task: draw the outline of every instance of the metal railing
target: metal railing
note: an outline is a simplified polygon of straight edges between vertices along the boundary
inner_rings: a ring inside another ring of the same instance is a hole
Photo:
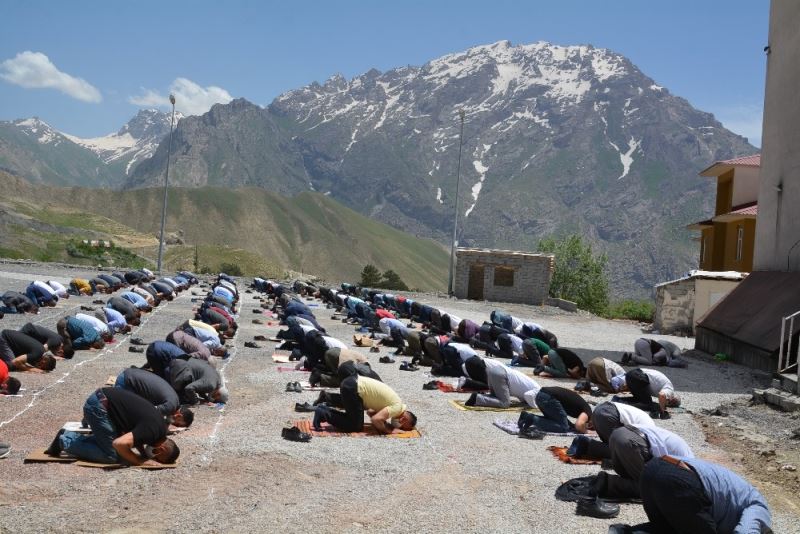
[[[782,319],[780,344],[778,364],[778,374],[788,373],[793,367],[795,373],[798,378],[798,394],[800,394],[800,369],[798,369],[798,347],[793,347],[794,327],[795,318],[800,317],[800,310]],[[788,322],[788,333],[787,330],[787,320]]]

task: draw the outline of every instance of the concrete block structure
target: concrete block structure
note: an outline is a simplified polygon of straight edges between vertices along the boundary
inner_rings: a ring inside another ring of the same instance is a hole
[[[456,298],[541,305],[547,299],[554,269],[554,256],[550,254],[538,254],[514,251],[483,249],[458,248],[456,252],[456,265],[454,290]]]

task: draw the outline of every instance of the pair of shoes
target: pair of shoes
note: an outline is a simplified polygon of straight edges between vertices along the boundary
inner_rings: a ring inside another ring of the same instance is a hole
[[[268,339],[266,336],[262,335],[255,335],[254,338],[254,340],[259,341],[267,341]]]
[[[620,509],[619,505],[608,503],[597,497],[582,497],[577,501],[576,511],[576,515],[592,517],[602,519],[608,519],[616,517],[619,513]]]
[[[310,442],[312,437],[310,434],[303,432],[298,428],[294,426],[290,428],[283,428],[281,434],[282,438],[290,441],[301,442]]]
[[[130,346],[128,349],[129,352],[138,353],[142,353],[144,352],[144,348],[140,346]]]
[[[80,308],[81,310],[88,311],[94,311],[95,309],[94,307],[86,305],[81,305]]]
[[[599,389],[597,386],[591,386],[590,391],[591,396],[598,397],[603,397],[607,396],[607,394]]]
[[[379,353],[380,351],[379,347],[378,346],[374,346],[370,348],[370,352],[373,353]]]
[[[395,363],[395,359],[390,356],[386,355],[388,356],[383,356],[379,358],[379,362],[382,363]]]
[[[586,436],[576,436],[573,440],[570,446],[567,450],[566,455],[573,457],[581,457],[586,455],[589,446],[590,438]]]
[[[536,440],[541,440],[545,437],[545,433],[542,432],[534,428],[529,427],[519,431],[518,437],[527,439]]]
[[[0,443],[0,459],[5,458],[9,456],[11,451],[11,446],[7,444],[3,443]]]
[[[438,381],[433,380],[427,383],[422,386],[423,391],[424,390],[437,390],[438,388]]]
[[[622,365],[627,365],[631,362],[632,358],[632,354],[629,352],[624,352],[621,359],[619,363]]]
[[[586,380],[579,380],[576,384],[574,388],[575,391],[590,391],[592,386],[591,385],[590,381]]]
[[[295,412],[314,412],[315,410],[314,406],[308,403],[309,402],[305,402],[303,403],[296,403],[295,406]]]
[[[261,348],[261,346],[256,343],[252,341],[248,341],[244,343],[244,346],[248,348]]]
[[[303,391],[302,387],[299,382],[289,382],[286,387],[286,391],[289,392],[298,392],[298,393]]]
[[[45,454],[52,457],[59,457],[63,449],[60,439],[65,431],[62,427],[58,432],[48,448],[45,450]]]
[[[415,365],[407,362],[403,362],[402,364],[401,362],[399,369],[402,371],[417,371],[418,369],[419,368]]]
[[[129,340],[130,344],[135,345],[139,345],[143,346],[148,344],[140,337],[134,337],[136,338],[132,338]]]

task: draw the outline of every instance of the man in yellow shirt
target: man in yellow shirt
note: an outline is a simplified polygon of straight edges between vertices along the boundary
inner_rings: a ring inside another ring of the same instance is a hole
[[[344,412],[332,408],[323,404],[316,407],[313,423],[314,429],[321,430],[321,422],[328,422],[341,432],[355,432],[363,430],[365,409],[375,429],[383,433],[391,433],[396,426],[403,430],[411,430],[416,426],[417,417],[407,409],[395,391],[382,382],[368,377],[354,375],[346,378],[341,382],[339,395],[329,393],[326,397],[331,405],[344,408]]]

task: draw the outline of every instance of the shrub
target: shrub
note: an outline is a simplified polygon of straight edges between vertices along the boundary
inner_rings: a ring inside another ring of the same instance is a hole
[[[381,273],[375,266],[371,264],[367,264],[362,270],[361,275],[361,280],[360,285],[364,287],[378,287],[381,281]]]
[[[607,311],[608,303],[608,279],[606,271],[607,258],[605,254],[593,255],[590,245],[583,243],[581,236],[577,235],[571,235],[559,240],[550,237],[539,242],[538,252],[555,254],[555,268],[550,287],[550,296],[575,302],[579,308],[589,311],[598,315],[602,315]]]
[[[242,270],[239,265],[227,262],[223,262],[220,266],[220,272],[223,272],[231,276],[242,276],[243,274]]]
[[[623,300],[609,306],[606,317],[614,319],[625,319],[634,320],[642,322],[653,322],[655,308],[654,304],[648,300]]]

